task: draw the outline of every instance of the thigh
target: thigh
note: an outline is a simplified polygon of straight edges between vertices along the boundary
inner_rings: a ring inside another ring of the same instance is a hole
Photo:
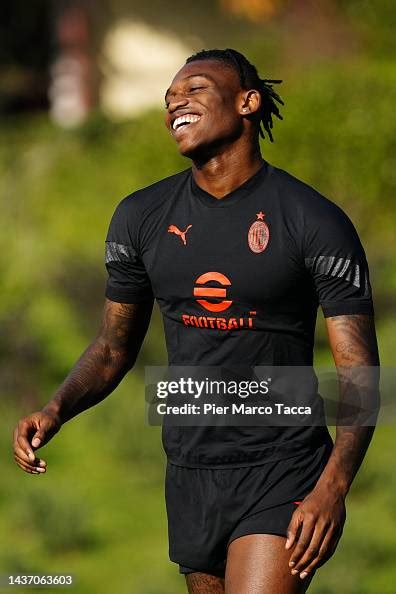
[[[224,594],[224,578],[218,577],[211,575],[199,572],[194,572],[186,575],[186,581],[189,594]]]
[[[286,538],[280,536],[268,534],[251,534],[234,539],[229,546],[227,558],[225,581],[225,594],[303,594],[307,589],[312,577],[302,580],[298,575],[292,576],[288,565],[292,551],[285,549]]]

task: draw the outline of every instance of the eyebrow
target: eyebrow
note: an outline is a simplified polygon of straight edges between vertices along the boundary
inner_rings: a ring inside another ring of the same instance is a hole
[[[197,77],[203,77],[214,83],[216,82],[214,78],[210,75],[205,73],[195,73],[197,74],[193,74],[189,75],[182,79],[182,80],[186,80]],[[165,102],[168,95],[171,88],[172,87],[169,87],[166,92],[164,98],[165,100]]]

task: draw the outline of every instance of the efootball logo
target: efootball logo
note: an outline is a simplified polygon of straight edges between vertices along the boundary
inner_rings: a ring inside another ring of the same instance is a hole
[[[210,271],[201,275],[196,279],[193,294],[198,304],[209,312],[213,312],[212,315],[198,315],[183,313],[181,318],[184,325],[194,328],[209,329],[227,331],[253,328],[253,321],[257,311],[249,311],[249,317],[242,316],[238,317],[218,317],[213,315],[213,313],[222,312],[228,309],[233,304],[233,300],[227,299],[227,288],[231,286],[231,282],[229,278],[223,274],[215,271]],[[217,286],[212,286],[214,281]],[[213,301],[214,297],[217,301]]]
[[[226,287],[231,285],[231,281],[223,274],[218,272],[208,272],[203,274],[196,279],[196,285],[194,288],[194,296],[201,298],[196,300],[200,305],[209,311],[214,312],[220,312],[225,310],[232,305],[232,300],[226,300]],[[223,298],[222,302],[212,302],[202,298],[202,297],[209,298]],[[210,281],[215,281],[221,285],[221,287],[206,286]]]

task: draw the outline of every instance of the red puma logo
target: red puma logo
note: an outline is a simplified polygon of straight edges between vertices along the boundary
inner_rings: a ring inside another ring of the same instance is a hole
[[[184,245],[186,245],[186,237],[185,237],[187,232],[192,226],[191,224],[186,227],[185,231],[181,231],[178,227],[174,225],[170,225],[168,228],[168,232],[173,233],[174,233],[180,237]]]

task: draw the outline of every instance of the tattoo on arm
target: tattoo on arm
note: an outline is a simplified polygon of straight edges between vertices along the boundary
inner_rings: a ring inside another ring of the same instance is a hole
[[[342,315],[328,318],[327,322],[330,340],[336,365],[379,365],[378,349],[375,332],[374,320],[372,316],[366,315]]]
[[[153,305],[152,301],[135,304],[121,304],[106,299],[100,331],[95,339],[81,356],[53,397],[43,410],[59,414],[63,423],[84,410],[98,403],[114,390],[125,374],[134,364],[149,324]]]
[[[379,359],[374,320],[371,315],[343,315],[326,319],[330,343],[339,377],[339,404],[336,440],[332,455],[322,476],[334,483],[339,483],[346,494],[362,462],[372,437],[379,404]],[[365,423],[365,417],[367,410],[374,421],[369,423]],[[347,425],[345,419],[349,421]]]

